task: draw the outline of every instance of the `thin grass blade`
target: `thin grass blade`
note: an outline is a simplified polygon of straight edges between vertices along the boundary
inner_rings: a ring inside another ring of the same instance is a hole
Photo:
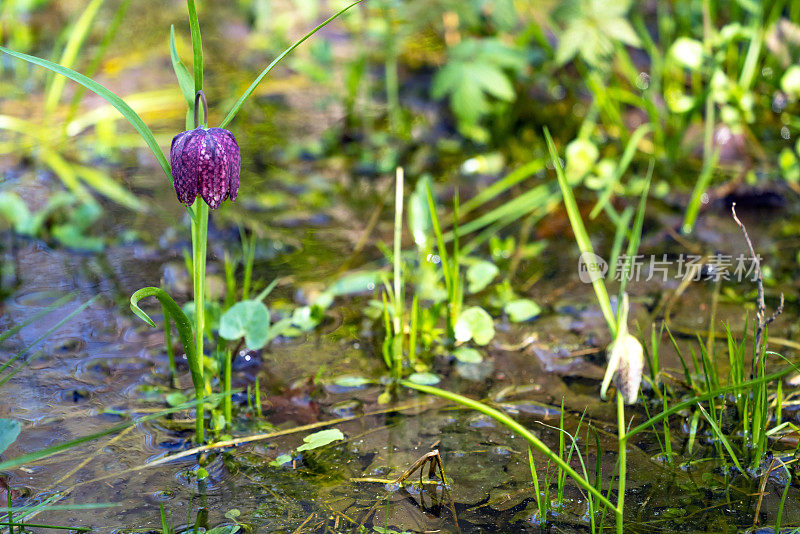
[[[220,128],[225,128],[234,118],[244,103],[255,90],[266,75],[286,56],[306,40],[335,19],[363,0],[357,0],[339,11],[324,21],[285,50],[266,67],[236,102],[226,116],[220,125]]]
[[[121,98],[97,82],[75,71],[47,60],[8,49],[0,46],[1,51],[11,56],[45,68],[73,80],[106,100],[122,114],[141,136],[156,158],[168,178],[172,180],[171,170],[166,157],[150,129],[133,109]]]

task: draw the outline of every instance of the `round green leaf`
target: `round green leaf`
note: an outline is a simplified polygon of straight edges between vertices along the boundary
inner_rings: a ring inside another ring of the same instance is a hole
[[[270,317],[268,309],[261,301],[247,300],[235,304],[224,313],[220,320],[219,334],[223,339],[234,340],[244,337],[247,348],[252,349],[260,349],[267,343],[270,321]]]
[[[458,361],[463,363],[467,363],[476,364],[481,362],[483,358],[480,352],[476,349],[469,347],[463,346],[456,349],[453,354]]]
[[[504,308],[505,313],[507,314],[512,322],[524,322],[540,314],[541,310],[540,306],[531,300],[529,299],[519,299],[507,303]]]
[[[499,271],[495,264],[488,261],[483,260],[472,264],[467,270],[466,275],[468,282],[468,291],[471,293],[476,293],[487,287],[497,275]]]
[[[691,70],[697,70],[702,66],[703,58],[703,46],[701,42],[687,37],[679,37],[673,44],[669,51],[670,56],[676,60],[680,65]]]
[[[18,421],[10,419],[0,419],[0,454],[2,454],[17,438],[21,430],[21,425]]]
[[[454,327],[455,339],[460,342],[466,342],[473,339],[477,345],[487,345],[495,335],[495,332],[492,318],[483,308],[475,306],[464,310],[459,317]]]

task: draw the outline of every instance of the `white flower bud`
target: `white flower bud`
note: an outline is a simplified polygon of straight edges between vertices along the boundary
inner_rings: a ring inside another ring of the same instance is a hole
[[[643,348],[639,341],[627,332],[628,298],[624,293],[619,325],[616,339],[607,347],[608,364],[601,389],[601,398],[605,400],[607,390],[612,378],[618,391],[622,396],[626,404],[632,404],[636,402],[644,368],[644,361]]]

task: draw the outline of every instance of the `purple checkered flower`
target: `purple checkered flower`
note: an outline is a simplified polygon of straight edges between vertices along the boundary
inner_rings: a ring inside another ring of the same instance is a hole
[[[224,129],[199,127],[193,130],[185,131],[173,137],[170,154],[170,164],[172,171],[175,190],[179,201],[189,206],[193,204],[199,194],[211,209],[217,209],[225,199],[229,198],[234,202],[238,192],[241,160],[239,147],[232,133]]]

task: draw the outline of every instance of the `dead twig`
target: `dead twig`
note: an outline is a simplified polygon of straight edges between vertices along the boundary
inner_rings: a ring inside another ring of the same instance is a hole
[[[433,478],[436,476],[437,468],[441,476],[441,483],[447,488],[447,480],[444,472],[443,465],[438,449],[435,449],[419,457],[409,468],[395,479],[386,479],[369,477],[355,478],[350,479],[353,482],[370,482],[401,486],[410,476],[419,470],[419,483],[421,488],[424,488],[425,484],[440,484]],[[423,480],[424,471],[427,464],[428,470],[427,480]]]
[[[761,351],[763,334],[766,327],[771,323],[783,312],[784,304],[784,296],[781,292],[780,299],[780,304],[772,315],[768,319],[766,315],[765,292],[764,293],[763,279],[759,256],[755,252],[753,245],[745,226],[739,219],[735,211],[736,202],[731,205],[732,217],[742,231],[754,262],[758,291],[757,302],[755,348],[755,352],[753,369],[758,368]]]

